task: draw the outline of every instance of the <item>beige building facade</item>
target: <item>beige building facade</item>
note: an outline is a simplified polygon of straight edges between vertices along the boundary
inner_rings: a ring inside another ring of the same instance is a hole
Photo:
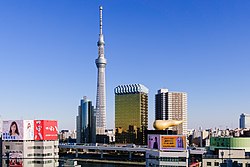
[[[187,135],[187,93],[183,92],[169,92],[168,89],[160,89],[155,96],[155,119],[158,120],[181,120],[184,122],[174,127],[170,128],[169,129],[177,131],[177,134],[182,135]]]

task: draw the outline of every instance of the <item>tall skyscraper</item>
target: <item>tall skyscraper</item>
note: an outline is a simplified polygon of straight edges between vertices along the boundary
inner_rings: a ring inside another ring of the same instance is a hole
[[[98,57],[95,61],[98,70],[97,83],[97,87],[96,106],[96,133],[99,134],[105,134],[106,124],[106,95],[105,76],[105,68],[107,61],[104,56],[104,45],[105,45],[104,41],[104,37],[102,31],[102,6],[99,7],[100,15],[100,30],[99,39],[97,43],[98,49]]]
[[[183,92],[169,92],[168,89],[160,89],[156,95],[155,96],[155,119],[158,120],[183,120],[183,124],[182,122],[181,124],[171,128],[169,129],[176,130],[177,130],[177,133],[180,134],[186,135],[187,133],[187,94]]]
[[[95,143],[96,141],[96,120],[94,111],[94,107],[92,106],[92,102],[85,96],[80,102],[80,104],[78,108],[78,114],[76,124],[77,122],[77,143]]]
[[[142,144],[146,144],[145,131],[147,130],[148,126],[148,90],[144,85],[138,84],[132,84],[130,85],[122,85],[118,86],[114,89],[115,95],[115,122],[116,132],[115,136],[116,140],[116,143],[127,143]]]
[[[246,128],[250,128],[250,114],[242,113],[240,116],[240,121],[239,119],[240,123],[240,128],[243,128],[241,129]]]

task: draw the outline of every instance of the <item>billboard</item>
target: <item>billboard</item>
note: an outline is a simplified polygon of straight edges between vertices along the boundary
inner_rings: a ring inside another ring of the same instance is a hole
[[[23,139],[26,140],[34,140],[34,120],[24,120],[23,123]]]
[[[57,140],[58,138],[58,126],[57,121],[53,120],[4,120],[2,126],[3,124],[2,139],[5,140]]]
[[[161,145],[160,150],[185,150],[186,148],[186,136],[180,135],[161,135]]]
[[[5,120],[7,121],[3,121],[3,126],[2,139],[5,140],[23,140],[23,120]]]
[[[34,123],[34,140],[57,140],[58,138],[58,128],[57,121],[53,120],[35,120]]]
[[[149,134],[148,137],[148,148],[153,149],[159,149],[160,143],[160,135]]]

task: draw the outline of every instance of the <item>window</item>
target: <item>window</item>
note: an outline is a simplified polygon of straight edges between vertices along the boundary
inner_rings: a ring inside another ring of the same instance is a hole
[[[28,164],[33,164],[33,161],[28,161]]]
[[[211,166],[211,162],[207,162],[207,166]]]
[[[219,162],[214,162],[214,166],[219,166]]]
[[[243,167],[243,164],[242,163],[238,163],[238,165],[239,167]]]

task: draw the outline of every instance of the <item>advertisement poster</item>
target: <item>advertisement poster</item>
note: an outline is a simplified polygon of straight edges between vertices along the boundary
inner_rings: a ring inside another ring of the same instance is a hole
[[[37,140],[44,140],[43,135],[44,137],[43,132],[43,120],[35,120],[34,123],[34,139]]]
[[[186,138],[185,136],[175,135],[162,135],[161,138],[161,150],[185,150],[186,148]]]
[[[24,131],[23,135],[23,139],[26,140],[34,140],[34,120],[24,120],[23,123],[24,127],[23,131]]]
[[[160,143],[160,135],[148,135],[148,148],[153,149],[159,149]]]
[[[9,153],[10,158],[9,162],[9,166],[12,167],[23,167],[23,155],[21,151],[13,151]]]
[[[23,140],[23,121],[21,120],[5,120],[7,121],[3,121],[3,128],[2,139],[5,140]]]
[[[57,140],[58,138],[58,128],[57,121],[51,120],[35,120],[34,123],[34,137],[35,135],[34,139],[37,140]]]
[[[57,121],[51,120],[44,120],[44,139],[47,140],[57,140],[58,138],[58,128]]]

